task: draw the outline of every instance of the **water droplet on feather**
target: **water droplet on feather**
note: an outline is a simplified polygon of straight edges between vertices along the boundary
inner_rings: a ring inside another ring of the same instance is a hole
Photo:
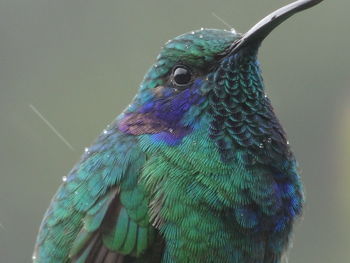
[[[230,29],[230,30],[233,34],[237,34],[237,31],[233,28]]]

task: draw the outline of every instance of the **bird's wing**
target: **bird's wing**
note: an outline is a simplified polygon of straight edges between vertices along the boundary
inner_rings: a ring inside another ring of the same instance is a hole
[[[53,199],[49,208],[46,213],[40,228],[33,257],[35,262],[132,262],[132,257],[145,256],[154,248],[154,240],[157,235],[155,230],[149,222],[148,209],[148,199],[142,186],[138,182],[138,178],[146,159],[145,153],[140,150],[136,137],[122,134],[114,124],[108,131],[104,131],[93,145],[87,150],[80,161],[67,176],[63,178],[63,182]],[[156,259],[150,259],[153,263]]]

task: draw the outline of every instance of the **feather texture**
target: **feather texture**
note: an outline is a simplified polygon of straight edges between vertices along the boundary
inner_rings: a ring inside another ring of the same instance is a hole
[[[236,54],[226,52],[241,36],[230,31],[216,30],[200,30],[182,35],[167,43],[142,82],[139,92],[131,104],[99,137],[69,174],[55,195],[41,225],[34,253],[34,262],[87,262],[92,263],[165,262],[279,263],[289,244],[293,224],[301,212],[303,201],[302,188],[296,162],[289,146],[284,132],[265,93],[257,56],[258,46],[244,48]],[[189,83],[180,87],[174,79],[174,67],[186,67],[192,75]]]

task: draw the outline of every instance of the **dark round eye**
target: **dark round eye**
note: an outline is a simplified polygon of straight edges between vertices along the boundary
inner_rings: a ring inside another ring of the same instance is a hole
[[[173,77],[172,79],[174,84],[178,86],[184,86],[190,83],[192,79],[192,75],[190,71],[187,67],[183,66],[178,66],[174,68],[173,73]]]

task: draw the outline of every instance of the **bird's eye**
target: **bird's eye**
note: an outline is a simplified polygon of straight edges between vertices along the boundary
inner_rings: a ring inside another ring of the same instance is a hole
[[[172,78],[172,82],[177,86],[185,86],[189,84],[192,80],[192,75],[190,70],[185,66],[181,65],[182,66],[177,66],[173,69]]]

